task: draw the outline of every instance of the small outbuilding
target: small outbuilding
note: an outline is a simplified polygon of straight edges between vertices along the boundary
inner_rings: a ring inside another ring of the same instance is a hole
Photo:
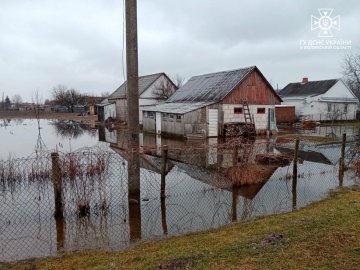
[[[255,125],[256,132],[260,133],[268,131],[276,131],[275,105],[280,104],[282,100],[277,94],[261,72],[256,66],[245,68],[202,75],[193,77],[170,97],[166,103],[153,106],[147,106],[143,107],[143,131],[154,132],[158,134],[172,135],[184,137],[198,136],[205,137],[210,137],[225,136],[227,126],[236,124],[240,125],[250,121]]]

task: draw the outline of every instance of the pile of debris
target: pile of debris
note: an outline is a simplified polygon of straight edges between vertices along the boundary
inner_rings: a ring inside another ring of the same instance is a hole
[[[256,155],[255,160],[258,164],[267,165],[274,165],[281,166],[281,167],[289,165],[291,163],[292,159],[289,155],[283,154],[276,154],[268,153],[266,154],[260,154]]]

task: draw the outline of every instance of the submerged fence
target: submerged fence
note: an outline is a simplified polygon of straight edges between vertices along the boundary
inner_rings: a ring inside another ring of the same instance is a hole
[[[139,150],[136,154],[120,148],[102,150],[89,148],[70,153],[60,153],[42,152],[25,159],[10,159],[0,162],[0,261],[9,261],[33,257],[42,257],[75,250],[95,248],[117,250],[125,248],[135,241],[167,235],[173,235],[220,226],[235,221],[249,220],[257,216],[277,213],[298,208],[323,197],[331,188],[358,183],[357,170],[360,166],[357,140],[347,140],[344,136],[343,141],[327,142],[311,142],[288,139],[241,140],[237,139],[214,145],[199,144],[195,142],[181,147],[175,145],[146,147]],[[128,159],[139,157],[140,173],[140,194],[129,194]]]

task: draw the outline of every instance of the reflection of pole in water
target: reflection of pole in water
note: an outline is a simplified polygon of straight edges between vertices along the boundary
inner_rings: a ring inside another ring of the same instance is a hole
[[[167,223],[166,216],[166,199],[165,197],[161,197],[161,210],[162,226],[164,234],[165,235],[169,234],[168,233]]]
[[[298,170],[297,166],[298,160],[299,140],[300,139],[296,139],[295,144],[294,156],[293,165],[292,185],[292,207],[295,211],[297,204],[297,184]]]
[[[232,215],[232,221],[235,222],[237,221],[237,211],[238,195],[238,189],[234,188],[233,187],[232,194],[232,209],[231,207]]]
[[[140,194],[129,194],[128,200],[129,218],[130,239],[131,242],[142,239],[141,238],[141,211]]]
[[[293,178],[292,183],[292,209],[295,210],[296,210],[297,206],[297,178]]]
[[[57,219],[56,222],[56,230],[57,250],[58,254],[64,251],[65,236],[66,224],[64,219]]]
[[[247,220],[250,216],[252,212],[252,200],[245,197],[244,196],[243,207],[243,211],[241,217],[241,221]]]

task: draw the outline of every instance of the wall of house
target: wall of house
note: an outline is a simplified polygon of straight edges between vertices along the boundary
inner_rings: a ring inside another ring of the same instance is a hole
[[[282,98],[283,100],[282,105],[296,106],[295,107],[295,114],[296,118],[301,117],[299,116],[303,113],[303,109],[305,102],[305,98],[298,99],[290,98]]]
[[[299,117],[311,119],[315,121],[320,121],[341,120],[352,120],[356,119],[357,103],[341,102],[331,102],[319,100],[319,98],[309,98],[303,106],[302,112]]]
[[[254,70],[241,84],[226,97],[224,99],[221,103],[228,104],[242,104],[245,100],[249,104],[261,104],[265,105],[276,104],[280,104],[281,101],[272,88],[257,70]]]
[[[254,117],[255,127],[257,131],[264,131],[268,129],[269,123],[269,109],[275,109],[275,105],[249,105],[250,114]],[[242,105],[234,104],[222,104],[222,109],[224,117],[224,123],[236,122],[245,122],[244,113],[235,113],[235,108],[242,108]],[[258,108],[262,109],[262,108],[266,109],[264,113],[258,113]]]
[[[143,131],[155,133],[156,131],[156,123],[155,112],[150,112],[154,115],[150,116],[148,111],[142,111],[142,116],[143,120],[142,123],[143,127]]]

